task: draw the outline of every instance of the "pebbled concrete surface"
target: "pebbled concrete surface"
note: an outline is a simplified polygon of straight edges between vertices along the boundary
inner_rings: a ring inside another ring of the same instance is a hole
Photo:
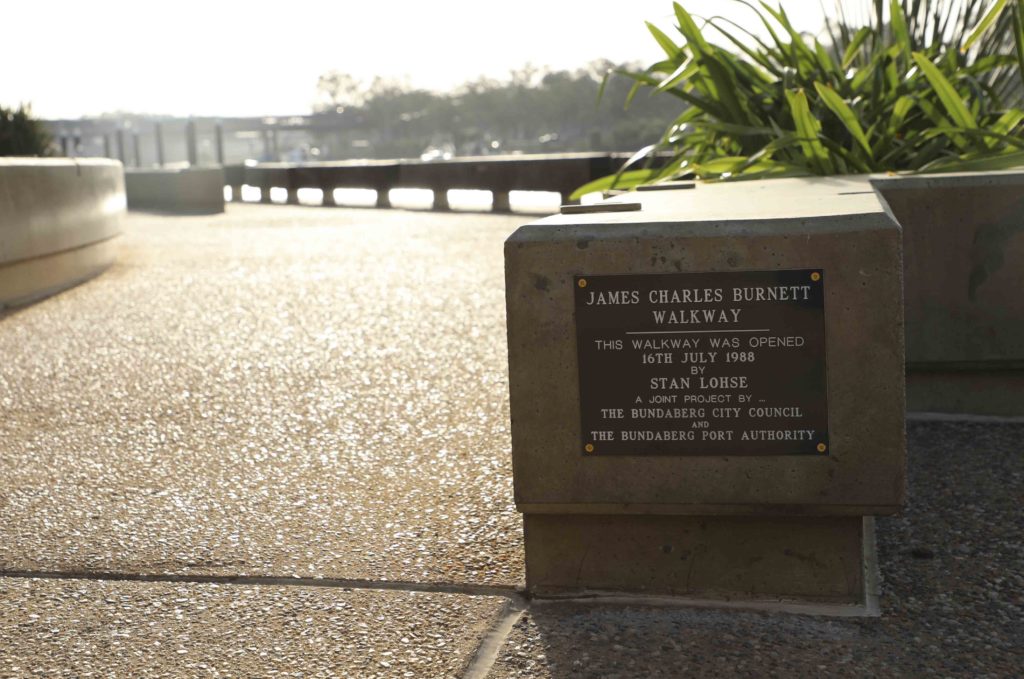
[[[406,592],[360,591],[320,588],[214,585],[0,578],[0,677],[313,677],[458,677],[468,665],[480,640],[504,606],[504,598]]]
[[[131,215],[120,264],[100,278],[0,320],[0,571],[307,577],[510,585],[522,578],[521,522],[512,504],[500,243],[524,218],[494,216],[231,205],[226,216],[189,218]],[[855,620],[682,609],[535,603],[512,630],[490,677],[807,676],[1019,676],[1024,662],[1024,424],[913,422],[908,427],[910,503],[904,517],[878,520],[882,618]],[[502,598],[325,588],[0,578],[0,676],[69,676],[458,676],[504,603]]]
[[[903,517],[878,519],[876,526],[882,583],[880,619],[832,619],[790,615],[686,609],[557,604],[534,605],[514,628],[490,676],[495,678],[727,676],[731,677],[876,676],[1019,677],[1024,661],[1024,543],[1021,539],[1024,512],[1024,424],[913,422],[908,424],[909,504]]]
[[[501,246],[505,237],[528,217],[231,205],[225,215],[198,218],[130,214],[119,264],[96,280],[0,319],[0,570],[297,576],[513,585],[522,579],[521,519],[514,509],[511,488]]]

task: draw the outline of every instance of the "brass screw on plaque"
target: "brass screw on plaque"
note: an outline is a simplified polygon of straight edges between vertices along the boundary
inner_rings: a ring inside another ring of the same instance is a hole
[[[820,280],[821,278],[821,274],[817,272],[813,272],[812,274],[811,272],[811,280],[816,282]]]
[[[817,451],[821,453],[823,453],[827,450],[827,446],[823,443],[819,443],[817,446]]]
[[[578,286],[581,288],[585,288],[587,284],[587,280],[582,278],[578,280]]]
[[[585,451],[589,453],[594,452],[594,445],[589,443],[585,445]]]

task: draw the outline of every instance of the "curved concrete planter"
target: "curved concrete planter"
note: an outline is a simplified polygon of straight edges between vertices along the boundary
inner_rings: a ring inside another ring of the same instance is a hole
[[[1024,171],[995,172],[870,178],[873,183],[903,228],[908,410],[999,415],[1024,415]]]
[[[74,285],[97,274],[113,263],[115,256],[115,238],[121,234],[125,203],[123,171],[120,162],[103,159],[78,159],[0,158],[0,308],[24,304]]]

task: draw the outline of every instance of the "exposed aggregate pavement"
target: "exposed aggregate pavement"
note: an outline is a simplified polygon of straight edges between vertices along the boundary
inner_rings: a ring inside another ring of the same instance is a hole
[[[147,583],[64,579],[44,580],[0,578],[0,677],[136,677],[140,678],[215,677],[459,677],[471,660],[476,648],[504,605],[503,597],[474,597],[451,594],[236,585]]]
[[[501,242],[525,217],[231,205],[228,214],[214,217],[130,216],[118,265],[94,280],[0,320],[0,440],[4,444],[0,462],[0,570],[259,575],[515,585],[522,580],[521,521],[513,506],[510,467]]]
[[[521,522],[513,507],[509,453],[501,243],[524,217],[232,205],[224,216],[187,218],[132,214],[119,263],[103,277],[0,319],[0,571],[296,577],[405,581],[428,589],[434,582],[511,587],[523,579]],[[878,520],[882,618],[830,619],[779,614],[587,604],[533,604],[500,649],[491,677],[806,676],[1021,676],[1024,652],[1024,424],[913,422],[908,425],[910,497],[904,516]],[[0,677],[75,676],[458,676],[506,600],[500,597],[251,585],[0,578]]]

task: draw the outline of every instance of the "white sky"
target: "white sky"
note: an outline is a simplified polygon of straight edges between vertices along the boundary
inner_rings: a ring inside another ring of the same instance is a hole
[[[369,82],[376,75],[405,79],[414,86],[444,91],[481,75],[502,79],[525,63],[556,68],[575,68],[595,59],[655,61],[661,54],[643,23],[648,19],[669,31],[672,20],[672,0],[585,1],[537,0],[428,0],[380,3],[339,1],[236,2],[185,0],[160,3],[99,0],[0,2],[0,105],[30,102],[36,115],[46,118],[71,118],[118,110],[179,115],[245,115],[298,114],[310,111],[318,76],[332,67]],[[799,28],[816,32],[822,24],[819,0],[785,0],[785,8]],[[749,24],[750,11],[729,0],[687,0],[682,4],[695,14],[714,11]]]

